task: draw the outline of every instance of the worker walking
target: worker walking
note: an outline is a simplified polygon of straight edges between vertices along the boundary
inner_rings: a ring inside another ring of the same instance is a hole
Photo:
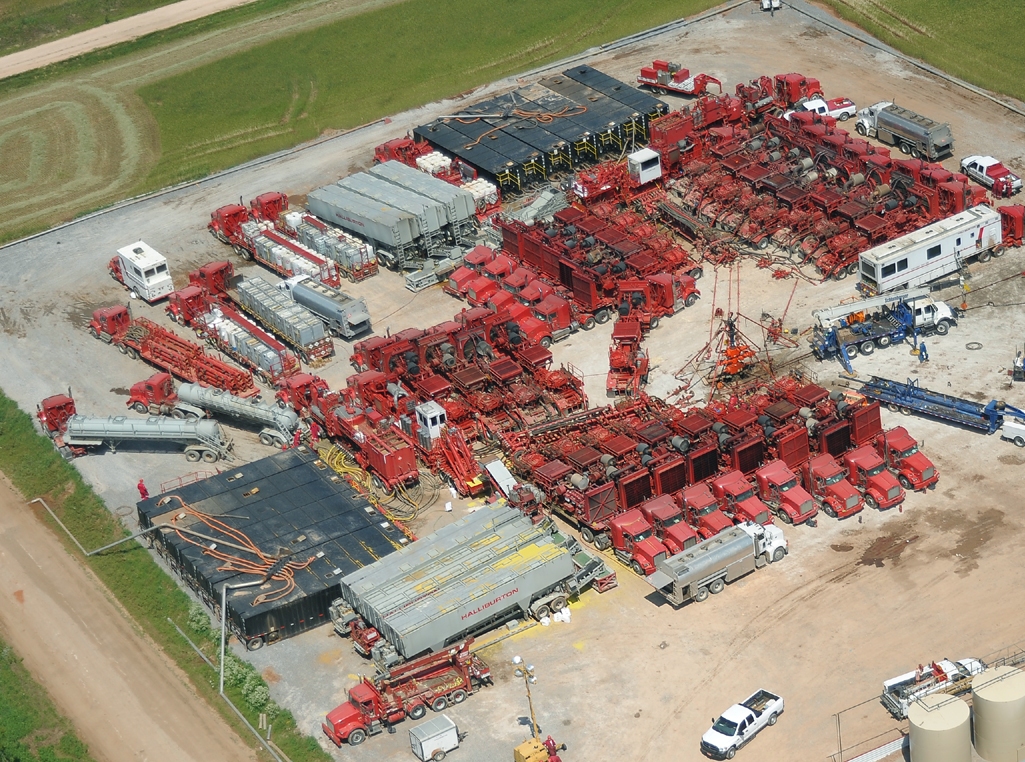
[[[301,430],[297,428],[294,434],[293,438],[292,447],[294,448],[298,448],[301,442]]]
[[[140,479],[137,485],[137,488],[140,495],[140,500],[147,500],[150,496],[147,488],[145,484],[143,479]]]
[[[920,364],[927,362],[929,359],[927,351],[925,342],[921,342],[919,346],[919,356]]]
[[[321,431],[320,427],[316,421],[311,421],[310,426],[310,435],[311,445],[314,449],[317,447],[320,437]]]

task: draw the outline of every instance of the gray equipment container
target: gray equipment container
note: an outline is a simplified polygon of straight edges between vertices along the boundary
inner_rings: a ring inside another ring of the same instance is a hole
[[[415,757],[422,762],[430,762],[443,759],[447,753],[459,748],[459,732],[456,723],[446,716],[442,714],[424,722],[409,730],[409,735],[411,750]]]
[[[208,462],[214,462],[219,459],[230,459],[231,441],[224,436],[219,424],[210,420],[181,420],[157,416],[142,418],[134,418],[126,416],[112,416],[106,417],[75,415],[68,419],[66,430],[62,434],[63,444],[75,446],[99,446],[105,444],[113,450],[122,442],[131,441],[171,442],[186,445],[187,458],[191,461],[197,461],[201,457]],[[194,458],[189,453],[196,453]]]
[[[694,598],[694,592],[716,579],[729,582],[765,564],[755,553],[755,540],[740,527],[734,527],[718,534],[677,555],[659,559],[656,563],[656,571],[646,580],[673,604],[679,605]]]
[[[321,219],[354,233],[392,251],[401,250],[415,245],[419,236],[419,227],[415,216],[334,185],[313,190],[307,197],[307,205],[311,212]]]
[[[374,648],[375,662],[387,665],[433,651],[515,617],[526,615],[544,603],[576,593],[580,570],[572,551],[553,536],[554,525],[550,520],[535,525],[518,510],[508,506],[488,506],[341,579],[340,585],[343,601],[389,642]]]
[[[891,104],[880,111],[877,117],[877,130],[879,139],[890,144],[900,146],[903,141],[907,141],[930,160],[936,160],[953,153],[954,141],[949,124],[937,122],[931,119],[899,106]]]
[[[393,160],[371,167],[369,173],[398,186],[412,190],[421,195],[435,200],[445,206],[449,224],[454,225],[473,218],[476,211],[474,198],[472,194],[445,181]]]
[[[308,357],[312,356],[321,357],[331,353],[323,350],[325,342],[330,343],[324,324],[319,318],[291,300],[288,296],[259,277],[251,277],[237,283],[234,296],[244,309],[254,315],[274,332],[299,349]]]
[[[383,179],[367,173],[357,173],[339,180],[337,185],[369,198],[374,201],[386,204],[394,208],[414,215],[417,219],[420,235],[435,235],[448,225],[448,215],[444,205],[407,188],[395,185]]]
[[[355,298],[339,290],[308,278],[300,276],[283,281],[278,287],[290,296],[295,302],[303,306],[322,319],[330,332],[347,339],[351,339],[371,331],[372,327],[368,308],[364,298]]]
[[[280,446],[289,442],[300,424],[298,416],[293,410],[282,408],[276,404],[271,404],[254,399],[246,399],[235,396],[224,390],[187,383],[182,383],[176,392],[180,400],[188,404],[219,416],[227,416],[264,427],[260,434],[261,443],[271,446]]]

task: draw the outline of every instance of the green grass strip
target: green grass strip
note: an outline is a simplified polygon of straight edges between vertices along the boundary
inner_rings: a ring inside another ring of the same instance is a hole
[[[327,130],[344,129],[428,103],[582,51],[592,46],[716,6],[716,0],[685,0],[669,4],[652,0],[453,0],[407,0],[401,4],[388,6],[271,42],[144,87],[137,91],[159,122],[162,156],[142,189],[151,189],[199,177],[308,140]]]
[[[1023,6],[1016,0],[973,0],[969,2],[926,0],[824,0],[826,4],[846,20],[855,24],[892,47],[974,85],[1025,101],[1025,64],[1018,21]],[[942,121],[942,114],[933,116]]]
[[[252,734],[242,726],[217,694],[217,674],[206,665],[167,621],[168,616],[191,637],[216,664],[219,630],[210,626],[209,617],[198,614],[197,607],[142,546],[135,541],[84,560],[142,628],[189,676],[198,694],[214,706],[247,744],[256,744]],[[0,391],[0,469],[27,498],[43,497],[86,549],[96,548],[128,535],[127,531],[113,516],[75,468],[63,460],[47,438],[36,432],[32,419]],[[270,702],[266,684],[250,665],[231,659],[226,681],[226,691],[255,727],[260,712],[266,712],[274,728],[273,741],[295,762],[324,762],[330,759],[313,738],[300,733],[291,714]],[[56,529],[59,537],[72,554],[80,555],[69,539]]]
[[[16,760],[20,762],[49,762],[53,760],[66,760],[76,762],[93,762],[87,747],[76,735],[69,721],[58,713],[45,689],[35,682],[18,657],[10,647],[0,640],[0,760]]]

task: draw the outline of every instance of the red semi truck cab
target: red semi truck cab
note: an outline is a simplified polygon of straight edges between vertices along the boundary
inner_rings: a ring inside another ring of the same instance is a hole
[[[904,427],[896,427],[880,435],[875,441],[876,449],[887,467],[896,477],[905,490],[917,490],[933,489],[938,481],[939,472],[929,458],[920,452],[917,441],[910,435]]]
[[[555,293],[555,289],[550,285],[540,280],[534,280],[522,289],[516,296],[517,300],[522,304],[528,307],[534,307],[547,297]]]
[[[76,414],[76,407],[73,398],[67,395],[54,395],[43,400],[38,407],[37,417],[47,434],[52,437],[56,434],[63,432],[69,418]]]
[[[132,320],[126,307],[118,305],[95,310],[89,324],[89,330],[95,339],[104,335],[109,336],[114,343],[118,342],[131,326]]]
[[[674,500],[668,495],[662,495],[644,502],[638,508],[647,522],[651,524],[655,535],[662,543],[670,555],[675,555],[697,544],[699,540],[697,533],[684,520],[683,512]]]
[[[554,341],[558,341],[581,329],[589,330],[595,326],[595,319],[590,315],[577,313],[573,306],[570,302],[555,294],[551,294],[543,299],[534,308],[534,317],[546,324],[551,332]]]
[[[736,523],[750,521],[759,524],[773,524],[771,511],[757,496],[754,489],[740,470],[733,470],[712,480],[712,490],[724,514]]]
[[[470,285],[476,278],[480,277],[481,269],[496,258],[497,254],[493,249],[482,245],[478,245],[469,251],[464,257],[463,264],[453,272],[443,288],[445,292],[461,298],[465,296]]]
[[[841,519],[859,512],[863,507],[861,496],[845,478],[846,472],[827,452],[808,459],[803,468],[805,486],[828,517]]]
[[[793,524],[805,523],[816,515],[818,510],[812,497],[800,484],[797,476],[780,460],[774,460],[755,471],[755,477],[760,499],[777,514],[784,523]]]
[[[618,558],[632,567],[635,572],[643,577],[654,573],[656,561],[667,556],[667,549],[654,535],[653,527],[644,517],[640,510],[635,508],[617,516],[609,522],[609,529],[613,550]]]
[[[723,514],[707,483],[699,483],[692,486],[683,491],[681,498],[683,511],[688,522],[697,532],[702,539],[707,539],[732,526],[732,522]]]
[[[845,453],[843,457],[844,464],[848,471],[848,480],[863,496],[865,503],[869,508],[888,509],[898,505],[905,500],[905,492],[894,476],[887,469],[882,459],[871,445],[864,445],[854,450]]]
[[[465,294],[468,302],[475,306],[483,306],[499,290],[502,279],[511,274],[516,269],[516,263],[510,258],[503,255],[497,255],[493,260],[482,267],[478,275],[469,285]]]

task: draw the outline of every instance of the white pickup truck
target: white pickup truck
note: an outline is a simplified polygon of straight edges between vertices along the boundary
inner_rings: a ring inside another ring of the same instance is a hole
[[[763,689],[753,694],[744,701],[729,708],[717,719],[713,720],[712,726],[702,737],[700,746],[703,753],[715,759],[733,759],[738,748],[746,744],[766,726],[774,725],[784,709],[784,700],[780,697]]]

